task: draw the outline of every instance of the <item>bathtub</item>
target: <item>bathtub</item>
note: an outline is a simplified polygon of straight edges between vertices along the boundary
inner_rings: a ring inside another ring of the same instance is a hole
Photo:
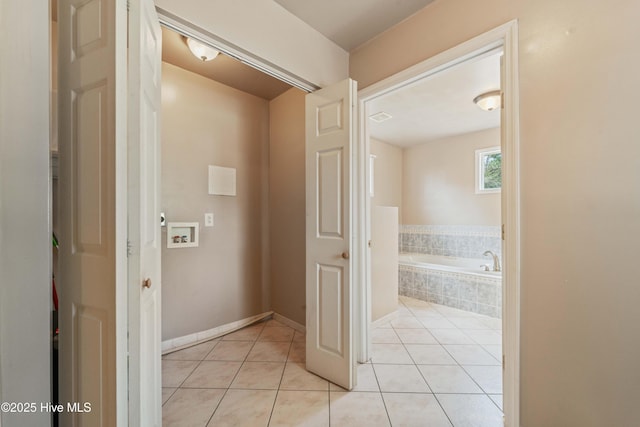
[[[455,272],[481,276],[479,277],[501,278],[501,272],[485,271],[482,266],[487,265],[492,268],[493,259],[473,259],[442,256],[426,254],[399,254],[399,264],[417,266],[434,270],[439,271]]]
[[[470,259],[422,254],[400,254],[398,263],[399,275],[398,288],[399,294],[493,317],[500,318],[502,310],[502,283],[501,272],[484,271],[482,266],[487,264],[492,265],[492,259]]]

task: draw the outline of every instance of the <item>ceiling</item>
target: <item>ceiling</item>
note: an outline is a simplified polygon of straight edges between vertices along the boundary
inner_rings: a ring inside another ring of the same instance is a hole
[[[375,99],[368,103],[369,115],[384,111],[393,117],[379,124],[369,119],[369,132],[372,137],[398,146],[405,147],[447,137],[496,127],[500,125],[500,111],[487,112],[478,108],[472,101],[477,95],[500,88],[500,53],[495,53],[473,59]],[[273,0],[281,4],[304,20],[313,20],[309,24],[337,41],[348,50],[371,38],[430,3],[433,0],[327,0],[323,1]],[[281,81],[223,54],[208,62],[203,62],[192,55],[187,46],[184,36],[162,27],[163,47],[162,60],[237,89],[268,100],[273,99],[289,89],[290,85]]]
[[[426,6],[434,0],[293,0],[273,0],[345,50],[350,51],[410,16]]]
[[[397,146],[406,147],[447,137],[496,127],[500,125],[500,109],[489,112],[482,110],[472,102],[477,95],[500,88],[500,53],[496,52],[488,56],[470,60],[412,84],[396,90],[373,100],[368,103],[368,116],[381,112],[389,113],[392,118],[378,124],[369,118],[369,132],[371,137]]]
[[[162,27],[162,60],[166,62],[201,75],[231,87],[270,101],[292,87],[288,84],[279,80],[224,54],[219,54],[215,59],[205,62],[198,59],[192,54],[187,46],[185,37],[165,27]]]

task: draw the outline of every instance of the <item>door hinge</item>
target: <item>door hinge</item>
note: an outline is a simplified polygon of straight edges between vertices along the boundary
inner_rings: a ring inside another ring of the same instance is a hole
[[[502,358],[502,367],[504,371],[505,365],[505,356],[503,353]]]
[[[505,238],[505,226],[506,225],[502,224],[501,229],[501,238],[504,242]]]
[[[127,247],[126,249],[127,257],[130,257],[132,254],[132,244],[130,240],[128,238],[127,241]]]

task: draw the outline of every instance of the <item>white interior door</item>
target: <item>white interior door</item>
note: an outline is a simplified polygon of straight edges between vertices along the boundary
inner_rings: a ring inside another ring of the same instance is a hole
[[[126,2],[114,0],[59,0],[59,205],[60,239],[59,268],[60,333],[59,340],[60,372],[60,399],[65,408],[61,415],[60,426],[104,426],[125,425],[127,421],[126,380],[127,373],[126,344],[126,178],[121,172],[126,170]],[[76,412],[68,410],[67,403],[78,403]],[[90,412],[84,405],[90,404]]]
[[[347,389],[351,389],[355,384],[353,340],[353,299],[351,258],[352,248],[352,157],[354,138],[354,110],[356,94],[356,82],[349,79],[306,95],[306,261],[306,286],[307,318],[306,363],[307,369]]]
[[[153,0],[141,0],[129,3],[129,70],[128,141],[128,227],[130,252],[129,259],[129,426],[162,426],[161,394],[161,271],[160,264],[161,246],[159,193],[160,183],[160,139],[161,77],[161,31]]]

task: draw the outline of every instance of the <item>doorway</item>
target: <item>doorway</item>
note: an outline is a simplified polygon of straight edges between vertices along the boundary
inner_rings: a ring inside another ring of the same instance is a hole
[[[369,192],[371,188],[370,136],[369,117],[378,112],[372,109],[376,100],[401,88],[414,84],[420,80],[432,78],[440,73],[487,54],[497,49],[502,49],[501,76],[502,104],[500,131],[502,162],[501,222],[498,231],[502,244],[503,277],[502,286],[502,318],[503,338],[502,361],[505,423],[510,426],[518,418],[518,378],[519,356],[518,352],[519,308],[519,250],[518,157],[517,64],[515,39],[517,29],[514,21],[473,39],[375,84],[359,92],[359,120],[361,127],[359,146],[361,152],[359,163],[362,192]],[[371,252],[366,249],[371,243],[371,198],[364,197],[358,200],[362,209],[361,220],[366,224],[367,238],[359,242],[362,252],[368,254],[362,261],[362,270],[365,277],[364,285],[358,290],[362,303],[358,322],[361,331],[359,361],[364,362],[371,358],[372,328],[372,299]]]

